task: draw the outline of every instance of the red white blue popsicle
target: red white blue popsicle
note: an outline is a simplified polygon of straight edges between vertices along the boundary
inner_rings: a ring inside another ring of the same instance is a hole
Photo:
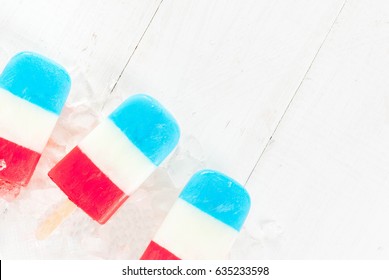
[[[141,257],[142,260],[167,260],[190,259],[225,259],[227,256],[245,220],[250,208],[250,198],[247,192],[239,183],[219,172],[210,170],[204,170],[194,174],[181,193],[154,237]]]
[[[179,139],[179,128],[174,118],[161,104],[151,97],[146,95],[136,95],[129,98],[95,129],[77,146],[58,163],[49,173],[52,180],[57,184],[73,203],[82,209],[92,218],[102,224],[106,222],[124,202],[174,149]]]
[[[0,76],[0,163],[0,185],[17,186],[26,186],[34,171],[43,150],[46,145],[69,93],[71,83],[70,78],[65,69],[56,63],[40,55],[29,52],[22,52],[11,59]]]

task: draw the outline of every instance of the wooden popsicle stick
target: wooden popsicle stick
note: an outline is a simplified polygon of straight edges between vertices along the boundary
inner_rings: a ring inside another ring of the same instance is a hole
[[[57,208],[54,212],[50,214],[48,218],[44,220],[42,224],[39,225],[36,232],[36,238],[39,240],[43,240],[50,236],[53,231],[62,223],[64,219],[70,215],[77,207],[74,203],[67,199],[66,198]]]

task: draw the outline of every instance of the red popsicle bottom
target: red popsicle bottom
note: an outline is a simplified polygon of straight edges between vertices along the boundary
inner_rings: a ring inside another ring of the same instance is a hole
[[[16,144],[5,139],[0,137],[0,196],[7,196],[5,195],[17,196],[22,186],[26,186],[30,180],[41,155],[38,153],[29,149]]]
[[[106,223],[109,219],[124,202],[129,197],[120,189],[82,152],[80,148],[76,147],[71,151],[49,172],[49,176],[68,197],[72,202],[85,211],[88,215],[101,224]]]
[[[152,240],[141,257],[140,260],[180,260],[180,259],[169,251],[153,241]]]

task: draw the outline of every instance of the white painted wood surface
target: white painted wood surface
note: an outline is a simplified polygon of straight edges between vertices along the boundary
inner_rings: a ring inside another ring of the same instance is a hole
[[[344,1],[210,1],[185,1],[164,1],[149,29],[124,72],[114,92],[150,92],[174,111],[185,134],[194,135],[203,147],[209,167],[217,168],[244,183],[248,177],[285,109],[297,89],[316,53],[334,21]]]
[[[248,189],[259,188],[261,195],[254,196],[253,211],[260,213],[260,219],[276,220],[283,226],[285,233],[278,243],[264,248],[263,257],[272,258],[389,258],[389,252],[389,206],[388,202],[389,138],[389,82],[386,76],[389,69],[389,16],[388,1],[377,1],[348,1],[308,73],[273,138],[255,170],[254,174],[248,184]],[[254,225],[255,221],[251,220],[247,226]]]
[[[180,123],[184,138],[196,139],[204,153],[205,166],[223,171],[246,185],[252,197],[252,210],[245,227],[231,253],[231,258],[389,258],[388,196],[389,144],[389,83],[385,76],[389,66],[389,3],[383,0],[375,1],[360,0],[212,1],[167,0],[157,1],[0,1],[0,68],[17,51],[28,49],[50,56],[66,66],[77,77],[72,92],[73,99],[77,100],[77,93],[86,89],[77,80],[81,74],[98,103],[109,105],[113,99],[141,92],[152,94],[171,110]],[[99,239],[92,233],[100,228],[84,234],[82,240],[87,246],[76,249],[79,241],[65,225],[51,240],[37,244],[32,238],[26,241],[20,239],[28,234],[10,238],[13,232],[33,229],[36,223],[30,220],[45,213],[61,196],[53,189],[40,189],[31,187],[13,204],[2,205],[9,212],[0,219],[0,256],[6,258],[114,258],[136,258],[155,231],[161,217],[152,218],[153,227],[144,229],[139,239],[129,239],[129,245],[118,255],[95,253],[93,246],[105,247],[104,241],[115,244],[116,235]],[[136,206],[139,201],[131,198],[122,213],[115,217],[116,226],[128,218],[130,227],[117,229],[132,231],[144,221]],[[173,191],[164,196],[170,202],[177,193]],[[10,242],[18,243],[12,251]],[[16,218],[13,224],[6,215]],[[55,252],[49,246],[59,246]],[[146,204],[153,200],[143,198]],[[185,149],[186,141],[180,145]]]

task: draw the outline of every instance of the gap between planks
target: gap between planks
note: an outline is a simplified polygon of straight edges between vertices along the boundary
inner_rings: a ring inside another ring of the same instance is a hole
[[[143,39],[145,35],[156,15],[163,1],[164,0],[161,0],[156,9],[150,20],[141,36],[134,49],[130,55],[126,63],[115,82],[109,94],[112,94],[116,87],[124,72],[129,64],[137,49]],[[104,108],[104,105],[103,106]]]
[[[324,38],[318,49],[315,54],[311,62],[299,84],[297,88],[291,98],[275,127],[264,148],[260,154],[256,162],[244,184],[245,188],[250,179],[258,165],[268,147],[272,140],[272,139],[280,125],[291,105],[306,78],[312,67],[317,57],[325,43],[327,39],[343,10],[346,4],[347,0],[345,0],[342,5],[334,20]]]

